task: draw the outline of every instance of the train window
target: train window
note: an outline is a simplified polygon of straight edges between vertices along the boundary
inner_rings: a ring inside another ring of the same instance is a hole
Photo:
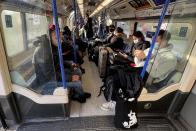
[[[169,43],[167,47],[163,48],[160,48],[154,61],[151,61],[152,65],[151,67],[151,71],[149,73],[149,78],[146,86],[150,93],[151,92],[156,92],[163,88],[168,86],[172,84],[179,83],[181,79],[190,55],[191,51],[193,47],[195,38],[194,39],[195,30],[193,30],[193,27],[191,23],[187,23],[182,21],[187,21],[183,18],[176,18],[176,17],[172,19],[169,22],[162,25],[162,29],[164,29],[171,33],[171,38],[168,43]],[[151,27],[148,27],[144,32],[149,30],[150,31],[155,31],[152,29],[154,26],[152,23]],[[189,18],[194,24],[195,20],[196,19]],[[176,22],[174,21],[179,21],[179,20],[183,22]],[[159,59],[161,58],[162,60]]]
[[[3,31],[4,31],[4,39],[6,43],[5,47],[8,56],[13,56],[21,52],[25,49],[23,38],[22,29],[22,25],[21,14],[20,12],[16,12],[7,10],[3,10],[1,15]]]
[[[156,32],[157,23],[153,22],[155,23],[151,22],[138,22],[137,26],[137,30],[143,32],[144,35],[146,39],[147,40],[151,42],[152,38],[152,35],[150,34],[154,34],[155,30]],[[162,24],[161,29],[166,29],[166,28],[168,24],[168,22],[167,24],[166,22]]]
[[[35,39],[40,36],[46,34],[47,34],[47,26],[48,26],[47,22],[47,18],[44,16],[33,14],[25,13],[26,20],[27,30],[27,36],[28,46],[31,47],[33,46],[33,43],[34,39]]]
[[[50,41],[48,35],[48,24],[47,17],[45,16],[34,14],[19,12],[4,10],[1,15],[1,17],[5,42],[5,46],[6,50],[9,69],[12,83],[23,87],[28,88],[40,94],[52,94],[57,85],[54,68],[51,49],[50,45]]]
[[[117,22],[117,27],[121,27],[124,31],[124,32],[127,36],[131,35],[131,28],[129,22],[128,21],[126,22]]]

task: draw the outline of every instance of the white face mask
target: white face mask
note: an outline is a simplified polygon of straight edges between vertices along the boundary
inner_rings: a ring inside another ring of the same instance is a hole
[[[154,48],[155,49],[159,49],[159,45],[158,42],[156,42]]]
[[[134,39],[136,40],[133,40],[134,44],[136,44],[140,41],[138,39]]]

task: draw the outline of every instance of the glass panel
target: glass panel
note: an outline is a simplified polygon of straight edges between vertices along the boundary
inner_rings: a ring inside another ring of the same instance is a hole
[[[47,33],[48,31],[48,26],[47,17],[45,16],[34,14],[24,13],[12,11],[4,10],[1,15],[3,26],[3,30],[5,41],[5,46],[8,58],[8,62],[12,83],[28,88],[40,94],[47,94],[52,95],[54,90],[57,86],[53,64],[52,54],[51,52],[50,41]]]
[[[121,27],[124,31],[124,32],[127,36],[131,35],[130,32],[131,29],[130,28],[129,22],[117,22],[117,27]]]
[[[144,35],[146,40],[152,42],[152,38],[156,30],[158,23],[157,24],[158,20],[155,24],[155,22],[153,23],[139,22],[137,26],[137,31],[141,31]],[[163,22],[161,28],[162,29],[164,29],[164,31],[167,27],[168,23],[167,22]]]
[[[195,42],[195,35],[196,31],[195,29],[196,17],[195,15],[196,11],[193,5],[196,4],[196,2],[191,1],[193,2],[183,2],[176,5],[175,4],[174,10],[169,21],[165,23],[164,22],[166,28],[165,29],[171,34],[171,38],[168,42],[162,41],[158,51],[154,54],[154,60],[151,60],[148,70],[149,72],[149,77],[146,86],[149,92],[156,92],[164,88],[162,87],[167,87],[172,84],[179,83],[181,79],[187,63],[191,52]],[[164,40],[168,38],[169,35],[166,35]],[[169,44],[164,44],[164,43],[168,43]],[[188,9],[190,10],[185,10]]]
[[[24,44],[23,40],[22,27],[21,14],[20,12],[16,12],[12,11],[4,10],[1,15],[2,22],[4,34],[6,45],[6,51],[8,56],[13,56],[23,51],[24,51]],[[17,35],[14,34],[16,33]]]
[[[44,15],[47,11],[43,9],[48,7],[44,1],[38,0],[39,1],[31,0],[0,0],[0,7],[4,8],[9,7],[9,9],[23,10],[18,12],[13,11],[3,10],[1,14],[2,32],[4,39],[4,46],[6,50],[7,55],[7,59],[12,83],[34,91],[39,94],[46,95],[52,95],[58,84],[56,81],[52,55],[51,51],[50,42],[48,34],[48,24],[47,17]],[[48,119],[61,118],[61,119],[65,117],[65,110],[63,104],[38,104],[30,99],[22,95],[15,93],[15,97],[16,103],[20,113],[22,120],[37,119]],[[28,13],[24,12],[24,11],[28,10]],[[24,91],[20,93],[25,93]],[[60,84],[57,86],[61,86]],[[42,99],[42,97],[39,98]]]
[[[33,42],[36,38],[45,34],[47,34],[48,29],[47,28],[47,18],[44,16],[39,15],[35,14],[33,14],[25,13],[25,16],[27,28],[27,36],[28,46],[32,47],[33,46]]]

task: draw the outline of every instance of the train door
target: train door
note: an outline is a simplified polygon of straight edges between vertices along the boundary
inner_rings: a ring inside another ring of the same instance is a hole
[[[18,1],[14,2],[8,1],[10,2],[0,2],[0,15],[1,33],[2,39],[0,39],[0,49],[1,59],[0,65],[1,75],[2,81],[0,89],[4,91],[5,89],[5,93],[1,92],[0,94],[5,97],[1,97],[1,102],[5,115],[8,120],[13,120],[17,117],[18,121],[25,121],[30,119],[49,118],[58,118],[63,119],[68,116],[67,112],[68,94],[67,90],[62,88],[56,88],[61,86],[56,81],[52,55],[50,45],[50,41],[48,33],[48,23],[47,18],[45,14],[45,10],[29,5],[28,6],[23,3]],[[9,118],[10,114],[17,114],[10,117]],[[29,8],[22,8],[22,6],[27,7]],[[59,94],[59,89],[61,90]]]
[[[195,59],[196,52],[195,39],[196,28],[194,23],[196,22],[195,11],[194,6],[191,6],[196,2],[191,2],[187,4],[186,2],[182,2],[177,4],[173,7],[173,11],[170,16],[166,18],[162,24],[161,29],[166,30],[171,33],[171,37],[169,41],[169,45],[171,46],[166,49],[159,48],[158,52],[155,57],[151,62],[151,70],[149,67],[149,76],[145,88],[142,93],[139,99],[140,103],[139,104],[139,111],[147,113],[176,113],[180,111],[188,95],[192,88],[196,78],[195,73],[196,66]],[[157,22],[154,20],[140,20],[137,25],[137,30],[144,32],[147,40],[151,41],[152,36],[157,28]],[[159,53],[163,52],[167,52],[168,50],[170,55],[165,55],[165,59],[169,59],[172,61],[165,64],[164,59],[160,60],[161,62],[157,64],[158,58]],[[161,72],[168,72],[166,76],[161,76]],[[183,6],[186,4],[187,7],[183,9]],[[194,12],[191,11],[191,7],[193,7]],[[160,75],[161,77],[156,77]],[[186,11],[189,10],[189,13]],[[161,64],[163,65],[156,65]]]

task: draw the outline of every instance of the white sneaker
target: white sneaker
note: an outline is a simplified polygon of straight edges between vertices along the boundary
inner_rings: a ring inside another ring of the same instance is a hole
[[[115,101],[112,101],[105,103],[100,106],[101,109],[105,111],[110,111],[114,109],[116,105],[116,102]]]

